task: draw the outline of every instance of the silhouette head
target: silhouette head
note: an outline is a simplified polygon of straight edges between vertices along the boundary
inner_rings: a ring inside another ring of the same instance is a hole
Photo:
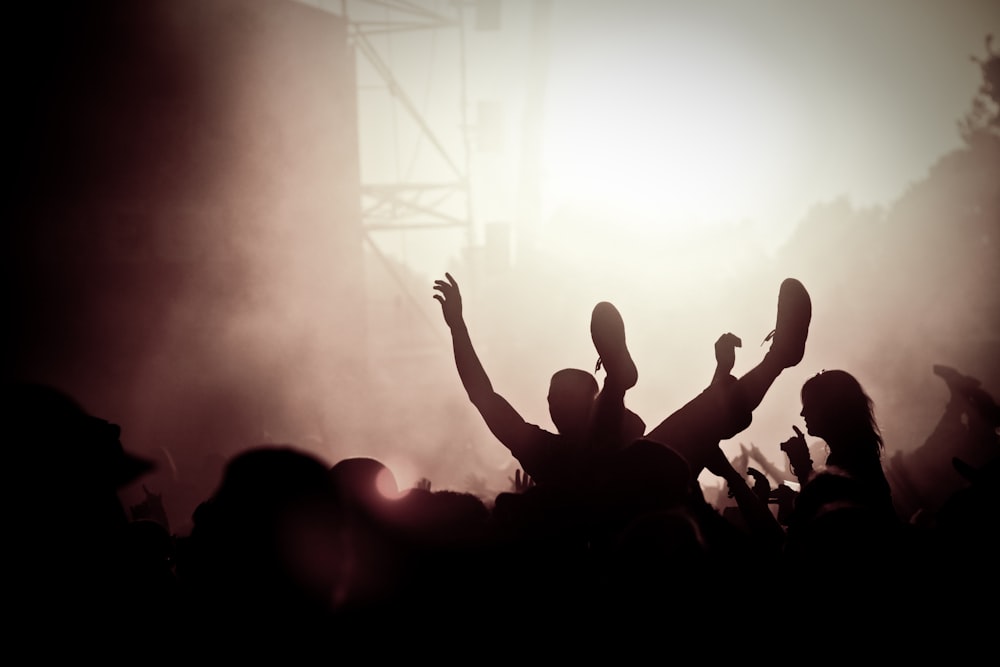
[[[120,489],[154,468],[152,462],[125,451],[120,440],[121,430],[119,426],[89,413],[70,395],[51,386],[33,383],[14,383],[5,386],[2,400],[6,464],[11,472],[6,481],[6,487],[11,496],[4,510],[20,516],[25,525],[31,525],[31,517],[42,518],[59,515],[62,534],[67,534],[71,529],[85,532],[92,536],[118,530],[127,522],[127,514],[118,494]]]
[[[883,441],[875,419],[872,401],[854,376],[844,370],[831,370],[822,372],[807,380],[801,391],[802,408],[801,415],[804,419],[809,433],[826,441],[832,453],[845,446],[872,453],[882,451]]]
[[[50,386],[32,383],[18,383],[7,386],[3,400],[5,435],[9,453],[15,457],[17,474],[44,477],[54,484],[119,489],[155,468],[154,463],[125,451],[120,440],[121,426],[90,414],[69,394]]]
[[[645,438],[639,438],[621,450],[609,468],[615,497],[628,503],[635,509],[645,512],[673,508],[682,505],[690,496],[692,480],[691,469],[686,459],[673,448]]]
[[[217,490],[196,512],[192,537],[199,546],[206,569],[205,580],[209,586],[223,591],[231,610],[262,617],[279,609],[290,610],[275,602],[277,596],[292,596],[326,603],[339,576],[339,499],[327,463],[312,454],[291,445],[267,444],[246,449],[229,460]]]
[[[339,461],[331,467],[330,472],[340,492],[342,499],[350,506],[363,508],[369,511],[375,510],[399,494],[398,483],[391,470],[379,460],[369,457],[349,457]]]
[[[597,380],[592,374],[582,370],[569,368],[558,371],[551,378],[548,396],[549,412],[554,425],[561,434],[572,436],[581,436],[586,432],[592,407],[598,392]]]

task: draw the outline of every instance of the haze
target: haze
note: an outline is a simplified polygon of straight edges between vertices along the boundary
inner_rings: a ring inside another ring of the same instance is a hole
[[[485,3],[499,21],[479,30],[467,13],[464,54],[456,27],[377,35],[371,41],[455,165],[449,166],[363,54],[348,48],[340,3],[225,0],[208,6],[195,2],[150,3],[143,11],[113,1],[52,16],[23,9],[17,23],[36,40],[21,58],[15,154],[21,164],[11,211],[21,224],[7,245],[18,327],[12,333],[11,371],[64,386],[94,412],[122,424],[126,446],[161,460],[161,471],[147,483],[188,498],[207,493],[223,459],[251,443],[293,442],[331,460],[360,454],[384,459],[404,487],[425,476],[435,487],[494,493],[506,487],[517,465],[486,429],[463,393],[431,283],[449,270],[462,286],[470,332],[496,388],[531,422],[550,428],[545,399],[550,374],[562,367],[594,368],[588,318],[596,301],[611,300],[622,312],[641,379],[626,402],[652,426],[708,384],[714,365],[712,343],[727,330],[743,338],[735,373],[747,371],[764,353],[760,343],[774,325],[778,285],[786,275],[800,278],[814,298],[814,318],[805,360],[780,378],[748,429],[723,449],[755,444],[779,461],[777,446],[799,422],[798,388],[821,369],[842,368],[857,375],[874,399],[890,454],[915,450],[930,432],[949,394],[931,364],[952,364],[1000,396],[996,284],[1000,284],[996,184],[969,176],[933,180],[943,157],[965,148],[957,127],[979,87],[986,34],[1000,34],[1000,10],[994,2],[619,2]],[[464,223],[441,229],[383,211],[376,230],[357,185],[436,182],[453,177],[454,167],[470,176],[468,196],[426,204]],[[963,229],[951,216],[974,191],[993,203]],[[382,5],[346,3],[353,20],[400,18]],[[451,2],[418,3],[448,15]]]

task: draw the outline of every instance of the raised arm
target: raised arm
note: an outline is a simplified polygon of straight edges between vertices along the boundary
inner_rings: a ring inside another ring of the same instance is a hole
[[[470,400],[480,413],[489,429],[517,458],[521,459],[522,449],[538,428],[527,424],[518,412],[501,396],[494,391],[492,384],[473,346],[462,312],[462,298],[458,283],[450,274],[446,273],[445,280],[436,280],[434,284],[434,298],[440,302],[444,318],[451,331],[455,362],[461,380]]]
[[[731,333],[725,333],[715,342],[715,354],[717,364],[713,376],[711,384],[722,382],[728,379],[735,364],[735,348],[741,347],[742,343],[740,338]]]
[[[714,474],[722,478],[727,484],[731,495],[735,500],[748,526],[755,536],[771,549],[779,550],[784,542],[784,529],[771,512],[767,504],[748,484],[744,475],[733,466],[720,447],[715,447],[706,468]]]
[[[766,457],[762,451],[752,442],[749,451],[749,458],[754,461],[763,472],[770,477],[772,481],[779,485],[786,480],[787,474]],[[741,448],[743,447],[741,442]]]

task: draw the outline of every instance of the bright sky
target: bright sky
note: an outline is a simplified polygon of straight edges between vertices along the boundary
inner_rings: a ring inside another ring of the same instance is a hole
[[[845,194],[858,204],[889,203],[946,151],[958,145],[955,121],[966,110],[980,77],[968,56],[981,53],[984,35],[1000,30],[1000,3],[968,1],[884,0],[877,2],[808,3],[774,0],[751,3],[721,0],[711,2],[628,0],[616,3],[556,0],[545,137],[547,174],[553,203],[585,196],[635,205],[642,212],[657,211],[675,223],[748,218],[782,230],[799,219],[811,203]]]
[[[532,38],[532,2],[501,2],[501,30],[466,32],[467,121],[475,144],[484,102],[494,105],[504,146],[500,153],[472,152],[475,222],[510,221],[524,229],[529,216],[524,207],[528,89],[533,82],[545,84],[539,168],[540,210],[535,211],[537,229],[561,209],[607,210],[630,225],[680,229],[723,221],[751,221],[763,245],[778,243],[814,203],[846,195],[857,205],[888,204],[959,141],[956,124],[979,84],[979,73],[969,56],[981,54],[986,33],[1000,33],[1000,4],[984,0],[894,0],[809,3],[781,0],[696,2],[692,0],[553,0],[547,58],[539,56]],[[444,144],[461,160],[457,44],[447,29],[375,39],[402,84]],[[363,171],[368,179],[414,178],[441,173],[429,144],[398,109],[392,110],[373,92],[378,83],[360,64]],[[462,233],[410,232],[379,236],[387,252],[403,257],[418,270],[433,273],[468,240]],[[387,11],[356,2],[351,16],[388,17]],[[418,3],[448,12],[449,3]]]

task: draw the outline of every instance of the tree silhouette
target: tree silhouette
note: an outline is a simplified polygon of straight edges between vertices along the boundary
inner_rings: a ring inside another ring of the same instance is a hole
[[[979,142],[993,140],[1000,140],[1000,53],[993,50],[993,35],[989,34],[984,40],[986,54],[983,59],[972,55],[971,60],[981,67],[983,80],[972,102],[971,108],[959,122],[959,130],[964,141],[970,146]]]

